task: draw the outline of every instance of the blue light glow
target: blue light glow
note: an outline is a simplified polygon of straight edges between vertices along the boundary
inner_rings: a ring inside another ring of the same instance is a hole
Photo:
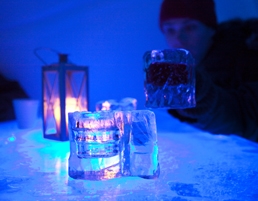
[[[12,136],[7,139],[11,142],[14,142],[16,139],[16,137],[14,136]]]
[[[169,200],[176,198],[182,200],[256,200],[257,196],[258,168],[257,162],[258,156],[258,145],[236,136],[213,135],[199,131],[172,121],[173,131],[158,131],[158,136],[160,175],[158,179],[145,179],[137,177],[126,177],[118,178],[102,181],[78,180],[73,179],[68,176],[68,160],[70,153],[70,143],[44,139],[41,127],[33,130],[18,130],[15,123],[5,124],[0,124],[0,153],[9,153],[0,155],[1,164],[0,169],[0,196],[2,200],[18,200],[22,199],[27,201],[42,200],[142,200],[150,201]],[[160,123],[160,117],[157,116]]]

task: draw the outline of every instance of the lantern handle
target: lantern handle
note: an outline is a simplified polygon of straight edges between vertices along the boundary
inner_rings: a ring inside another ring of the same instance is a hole
[[[40,56],[37,52],[40,50],[44,50],[42,49],[47,50],[53,52],[59,55],[60,55],[60,51],[59,53],[58,51],[51,48],[41,47],[37,47],[39,48],[35,48],[33,52],[34,52],[35,56],[40,60],[46,65],[48,65],[47,62],[42,59],[42,57],[40,57]]]

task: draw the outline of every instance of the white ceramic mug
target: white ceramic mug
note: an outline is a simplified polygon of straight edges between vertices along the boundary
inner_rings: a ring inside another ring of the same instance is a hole
[[[23,129],[33,128],[36,124],[38,117],[39,102],[38,100],[28,99],[14,99],[13,101],[13,105],[17,122],[18,126],[18,128]]]

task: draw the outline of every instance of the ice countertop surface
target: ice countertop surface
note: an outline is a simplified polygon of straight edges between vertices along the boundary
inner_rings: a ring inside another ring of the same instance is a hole
[[[233,135],[229,136],[221,135],[213,135],[199,131],[179,122],[171,117],[165,111],[157,110],[155,111],[157,123],[160,171],[160,178],[153,180],[148,180],[136,177],[126,177],[103,181],[74,180],[68,176],[69,142],[61,142],[44,139],[43,137],[40,119],[37,128],[29,130],[19,130],[15,121],[0,123],[0,201],[41,200],[65,200],[69,201],[82,200],[152,200],[175,201],[197,201],[201,200],[206,201],[245,201],[258,200],[258,144],[249,141]]]

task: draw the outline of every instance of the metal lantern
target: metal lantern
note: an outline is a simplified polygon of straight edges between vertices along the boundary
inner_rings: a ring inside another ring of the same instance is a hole
[[[77,66],[73,64],[68,63],[68,55],[64,54],[59,54],[59,63],[43,66],[42,71],[43,101],[43,134],[44,138],[46,138],[61,141],[65,141],[69,140],[68,131],[68,113],[76,111],[88,111],[88,67],[84,66]]]

